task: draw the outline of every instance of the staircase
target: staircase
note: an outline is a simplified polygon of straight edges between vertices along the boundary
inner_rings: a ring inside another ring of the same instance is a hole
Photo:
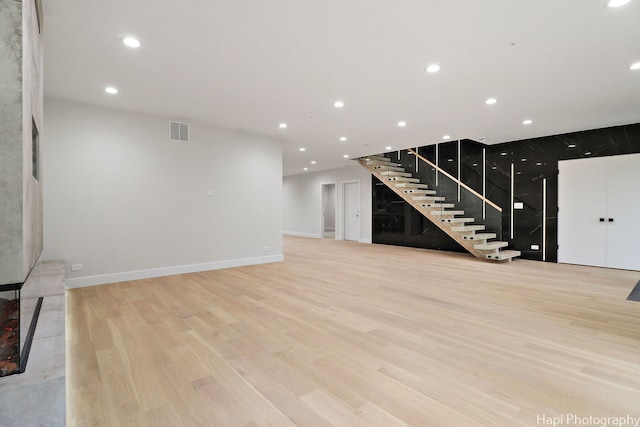
[[[478,258],[485,260],[499,261],[510,260],[521,255],[520,251],[506,249],[508,242],[492,240],[496,238],[496,233],[484,233],[485,225],[474,224],[474,218],[464,217],[464,211],[456,208],[455,204],[445,202],[445,198],[437,195],[436,191],[428,189],[428,185],[420,183],[418,178],[414,178],[411,173],[406,171],[400,164],[392,163],[389,158],[379,155],[375,155],[358,159],[360,163],[382,182],[453,239],[469,252]]]

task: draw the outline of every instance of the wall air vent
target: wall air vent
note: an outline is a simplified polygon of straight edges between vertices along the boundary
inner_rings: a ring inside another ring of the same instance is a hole
[[[189,142],[189,124],[187,123],[178,122],[174,121],[170,121],[170,138],[172,141],[185,142]]]

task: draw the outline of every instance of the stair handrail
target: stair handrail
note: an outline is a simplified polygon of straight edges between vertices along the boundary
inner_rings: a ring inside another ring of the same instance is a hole
[[[446,176],[470,192],[477,197],[491,206],[498,211],[502,213],[502,208],[490,200],[480,194],[465,184],[436,165],[413,150],[408,148],[407,151],[437,170],[439,172]]]

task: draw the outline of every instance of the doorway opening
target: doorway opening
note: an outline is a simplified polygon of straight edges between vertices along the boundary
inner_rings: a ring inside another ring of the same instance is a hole
[[[321,202],[322,210],[321,217],[322,221],[321,228],[321,234],[322,238],[330,238],[335,239],[336,225],[336,183],[321,184]]]

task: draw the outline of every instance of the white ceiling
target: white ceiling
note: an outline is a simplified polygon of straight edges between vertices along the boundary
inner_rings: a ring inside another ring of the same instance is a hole
[[[284,140],[284,175],[351,165],[342,155],[359,156],[383,152],[388,145],[396,149],[436,143],[447,133],[453,138],[489,138],[488,144],[595,128],[640,122],[640,71],[630,71],[629,65],[640,60],[640,0],[612,10],[603,0],[197,0],[45,0],[45,96],[181,119],[203,121],[225,127],[275,136]],[[135,51],[120,42],[129,34],[139,38],[143,46]],[[105,85],[115,85],[121,93],[112,97],[104,93]],[[432,75],[424,71],[426,65],[438,63],[442,70]],[[490,107],[483,101],[492,96],[499,101]],[[343,99],[345,107],[337,110],[332,104]],[[533,125],[523,126],[523,119],[534,119]],[[395,124],[401,119],[408,123],[403,129]],[[284,131],[277,126],[283,121],[289,125]],[[339,142],[339,136],[348,136],[348,142]]]

